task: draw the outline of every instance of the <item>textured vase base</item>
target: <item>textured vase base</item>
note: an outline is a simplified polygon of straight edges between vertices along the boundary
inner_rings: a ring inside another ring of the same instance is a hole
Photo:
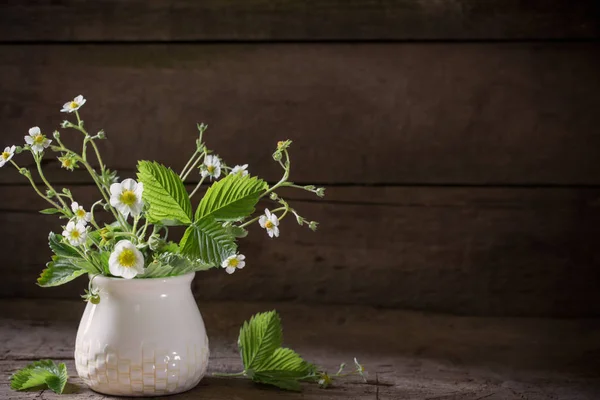
[[[91,390],[97,393],[105,395],[125,397],[137,397],[141,398],[146,397],[161,397],[174,395],[183,393],[189,391],[193,389],[198,385],[199,381],[194,384],[188,387],[179,387],[173,391],[153,391],[149,390],[140,392],[136,391],[135,392],[131,391],[121,390],[107,386],[90,386],[88,385]]]

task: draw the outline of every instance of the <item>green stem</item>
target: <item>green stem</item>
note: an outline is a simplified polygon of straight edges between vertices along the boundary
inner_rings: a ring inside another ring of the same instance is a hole
[[[29,181],[35,191],[38,195],[49,203],[54,207],[57,209],[61,209],[60,205],[57,203],[51,200],[43,194],[40,191],[37,187],[37,186],[34,182],[28,170],[27,173],[28,174],[24,174]],[[21,169],[13,160],[9,160],[15,167],[19,172]]]
[[[239,225],[240,228],[244,228],[254,223],[259,220],[262,215],[259,215],[251,220],[246,222],[243,224]],[[287,208],[285,207],[281,207],[271,211],[271,213],[280,212],[278,211],[286,210],[286,212],[280,217],[277,219],[282,219],[287,213]]]
[[[261,198],[266,196],[268,195],[275,190],[286,183],[289,177],[291,167],[291,163],[289,155],[289,153],[284,149],[283,151],[286,157],[286,166],[281,165],[285,170],[283,177],[281,178],[279,182],[272,187],[270,188],[261,195]]]
[[[213,373],[213,376],[222,377],[232,377],[245,376],[246,372],[247,371],[241,371],[243,372],[235,373],[219,373],[217,372]]]
[[[189,197],[191,199],[199,189],[200,188],[202,184],[205,179],[203,176],[195,188],[192,192]]]
[[[44,175],[41,166],[41,157],[37,156],[35,156],[35,161],[37,168],[39,174],[42,180],[48,188],[52,191],[57,194],[57,198],[60,203],[64,207],[67,212],[69,216],[71,216],[71,212],[69,207],[67,205],[58,194],[58,193],[47,180]]]
[[[179,176],[182,177],[192,162],[195,158],[197,153],[198,153],[198,149],[195,150],[195,151],[189,159],[188,161],[181,172],[180,172]]]
[[[202,159],[206,154],[205,152],[201,152],[197,160],[193,162],[194,163],[190,166],[188,171],[181,178],[184,182],[191,172],[197,165]]]
[[[141,233],[137,236],[143,240],[145,239],[147,229],[149,225],[149,221],[146,217],[144,226]]]

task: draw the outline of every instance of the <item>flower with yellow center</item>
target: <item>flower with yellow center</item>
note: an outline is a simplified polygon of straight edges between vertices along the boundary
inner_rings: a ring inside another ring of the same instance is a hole
[[[201,176],[205,179],[208,175],[211,179],[213,178],[217,179],[221,173],[221,162],[218,156],[214,155],[208,155],[205,159],[203,164],[201,167]]]
[[[0,155],[0,167],[2,167],[12,159],[14,155],[16,150],[16,146],[12,145],[14,146],[8,147],[6,147],[2,153]]]
[[[86,228],[84,224],[80,222],[70,221],[65,228],[62,234],[64,238],[66,238],[69,243],[74,246],[79,246],[83,245],[86,241],[87,237],[87,232]]]
[[[109,270],[112,275],[118,277],[122,277],[126,279],[133,279],[135,276],[144,272],[144,256],[129,240],[121,240],[116,245],[109,258]]]
[[[77,164],[77,160],[71,155],[66,155],[62,156],[57,159],[61,162],[61,167],[72,171],[78,166]]]
[[[143,183],[138,183],[132,179],[126,179],[120,183],[115,183],[110,186],[110,194],[111,192],[110,204],[114,207],[127,218],[129,214],[135,217],[139,216],[143,209],[144,204],[142,199],[143,189]]]
[[[247,170],[248,164],[243,164],[245,165],[237,165],[231,170],[230,175],[236,175],[236,174],[241,177],[247,176],[249,173]]]
[[[81,206],[76,202],[72,202],[71,207],[72,211],[77,222],[81,223],[85,225],[92,220],[92,216],[90,212],[86,212],[82,206]]]
[[[46,138],[41,132],[40,127],[31,127],[28,132],[30,134],[24,137],[26,144],[30,146],[32,151],[36,154],[40,153],[51,144],[52,140]]]
[[[267,209],[265,209],[265,215],[262,215],[259,219],[259,223],[262,228],[266,229],[268,234],[271,238],[275,237],[279,237],[279,227],[278,229],[279,222],[278,217],[274,214],[273,214]]]
[[[245,257],[242,253],[237,255],[233,255],[224,260],[221,265],[223,269],[224,268],[225,268],[227,273],[230,274],[234,273],[237,269],[243,269],[245,266]]]
[[[71,113],[79,109],[84,103],[85,105],[86,100],[82,95],[78,95],[80,96],[75,97],[72,101],[66,102],[60,112],[64,112]]]

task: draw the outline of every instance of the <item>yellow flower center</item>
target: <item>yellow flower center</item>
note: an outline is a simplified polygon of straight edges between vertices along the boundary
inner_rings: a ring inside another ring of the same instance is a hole
[[[7,152],[4,152],[2,153],[2,157],[4,160],[8,160],[10,158],[11,154],[12,153]]]
[[[76,240],[80,238],[80,232],[78,230],[74,230],[69,233],[71,239]]]
[[[239,263],[239,260],[236,258],[232,258],[234,259],[229,260],[229,265],[232,267],[237,267]]]
[[[73,100],[70,104],[70,108],[73,109],[77,108],[78,107],[78,103],[74,101]]]
[[[44,141],[45,141],[45,137],[41,134],[37,134],[33,136],[33,141],[35,145],[43,145]]]
[[[70,159],[64,159],[62,162],[62,166],[66,168],[68,168],[72,166],[72,160]]]
[[[213,174],[215,170],[215,166],[211,165],[210,164],[207,168],[207,171],[211,174]]]
[[[272,229],[274,226],[273,222],[271,220],[267,220],[265,223],[265,228],[270,229]]]
[[[76,211],[76,216],[81,219],[82,217],[83,219],[86,215],[86,214],[85,210],[81,209],[80,209]]]
[[[125,249],[119,254],[118,259],[118,261],[121,266],[125,267],[130,268],[134,266],[136,262],[136,257],[134,252],[130,249]]]
[[[137,200],[137,198],[134,192],[130,190],[126,190],[124,191],[123,191],[120,197],[120,201],[124,204],[128,206],[132,206]]]

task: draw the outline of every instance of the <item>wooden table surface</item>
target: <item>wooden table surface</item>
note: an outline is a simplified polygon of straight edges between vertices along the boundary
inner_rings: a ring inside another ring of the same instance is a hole
[[[355,306],[329,306],[288,303],[255,303],[219,302],[200,304],[211,342],[211,360],[208,374],[194,390],[170,398],[193,399],[443,399],[489,400],[500,399],[600,399],[600,381],[597,374],[600,364],[600,319],[554,319],[464,317]],[[77,377],[73,360],[73,351],[77,326],[84,304],[80,302],[49,300],[1,300],[0,305],[0,399],[100,399],[111,398],[89,391]],[[354,378],[325,390],[307,383],[301,394],[281,391],[257,385],[244,379],[211,377],[213,372],[237,372],[241,370],[241,363],[235,347],[240,324],[255,312],[277,309],[283,319],[285,344],[297,350],[303,357],[332,371],[342,362],[351,363],[355,355],[369,370],[368,384]],[[48,390],[41,392],[13,392],[8,388],[10,373],[41,357],[67,362],[70,377],[66,395],[58,396]]]

